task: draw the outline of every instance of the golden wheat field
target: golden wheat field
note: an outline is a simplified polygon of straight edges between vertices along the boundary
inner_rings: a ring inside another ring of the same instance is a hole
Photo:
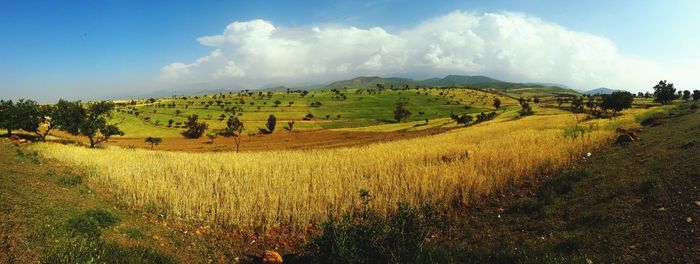
[[[549,173],[571,163],[584,153],[607,143],[613,136],[613,128],[620,120],[596,121],[595,125],[579,124],[587,131],[582,138],[565,137],[565,131],[577,123],[577,118],[571,114],[532,116],[511,121],[493,121],[429,137],[361,146],[333,149],[235,153],[184,153],[115,148],[103,149],[92,149],[76,146],[45,143],[34,147],[41,155],[86,170],[86,181],[92,186],[110,189],[122,201],[141,208],[157,207],[169,216],[180,219],[224,223],[242,227],[271,226],[282,224],[300,227],[322,219],[330,213],[351,212],[361,204],[359,190],[367,190],[370,196],[368,207],[382,211],[393,209],[399,201],[417,204],[426,201],[446,204],[454,202],[468,203],[472,199],[538,174]]]

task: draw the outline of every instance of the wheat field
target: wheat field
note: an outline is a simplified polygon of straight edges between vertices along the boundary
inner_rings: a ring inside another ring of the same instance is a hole
[[[432,136],[407,140],[333,149],[232,153],[185,153],[113,148],[99,149],[48,143],[38,144],[33,147],[43,156],[86,171],[86,180],[91,186],[110,189],[120,200],[139,208],[155,207],[176,219],[222,223],[242,227],[267,227],[276,225],[305,226],[323,219],[329,213],[351,212],[361,204],[359,190],[366,190],[369,194],[368,207],[382,211],[391,210],[400,201],[417,204],[427,201],[447,205],[454,202],[469,203],[471,199],[490,193],[531,176],[551,172],[570,164],[584,153],[609,142],[613,135],[611,127],[604,124],[611,121],[596,121],[595,126],[580,125],[588,130],[584,136],[576,138],[566,137],[564,131],[578,122],[574,115],[532,116],[511,121],[493,121]]]

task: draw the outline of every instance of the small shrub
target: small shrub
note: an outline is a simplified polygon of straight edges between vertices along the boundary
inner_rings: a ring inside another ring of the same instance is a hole
[[[58,184],[62,186],[67,187],[74,186],[79,184],[82,183],[82,177],[78,176],[61,176],[58,181]]]
[[[554,246],[554,251],[561,253],[564,253],[569,254],[573,253],[582,247],[583,242],[580,236],[568,236]]]
[[[99,237],[101,229],[112,225],[117,222],[117,218],[110,213],[104,210],[100,209],[91,209],[87,211],[68,220],[68,227],[75,233],[81,234],[90,237]]]
[[[149,248],[139,246],[126,248],[112,242],[106,242],[100,239],[82,238],[78,238],[63,243],[48,250],[45,255],[41,263],[177,263],[173,258],[159,253]]]
[[[653,178],[649,178],[643,182],[642,183],[639,188],[640,193],[645,199],[649,200],[653,200],[658,189],[658,183],[657,179],[652,177]]]
[[[585,171],[565,171],[558,174],[554,177],[548,181],[543,184],[539,189],[537,194],[538,198],[548,204],[559,196],[568,193],[573,189],[573,185],[587,175]]]
[[[141,239],[145,237],[145,234],[141,231],[137,229],[135,229],[131,228],[133,229],[128,229],[125,233],[129,238],[136,239]]]
[[[516,201],[511,204],[508,210],[508,212],[513,213],[524,213],[526,214],[535,212],[539,211],[542,207],[542,205],[537,199],[526,197],[528,198],[523,198]]]
[[[609,220],[607,214],[599,212],[584,212],[577,218],[572,223],[576,226],[599,227]]]

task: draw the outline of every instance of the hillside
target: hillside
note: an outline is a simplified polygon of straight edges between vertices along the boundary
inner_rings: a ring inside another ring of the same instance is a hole
[[[392,230],[393,243],[414,249],[405,255],[418,258],[418,262],[501,263],[697,263],[700,259],[696,246],[700,239],[695,235],[700,227],[700,190],[700,112],[686,104],[677,107],[662,107],[636,117],[638,121],[649,118],[657,119],[654,126],[644,127],[639,140],[625,145],[610,143],[558,172],[545,173],[489,195],[481,196],[480,200],[449,213],[424,207],[420,209],[402,209],[403,215],[393,215],[390,221],[380,220],[326,223],[322,231],[335,231],[334,236],[315,235],[314,240],[298,240],[290,231],[276,230],[276,234],[255,243],[260,237],[227,227],[190,225],[172,220],[163,221],[159,210],[135,211],[108,192],[87,183],[88,175],[55,160],[43,158],[30,148],[5,141],[0,146],[0,164],[4,175],[0,180],[0,204],[4,217],[0,218],[0,230],[4,235],[0,239],[0,262],[82,262],[97,258],[116,260],[128,263],[149,262],[167,263],[175,261],[186,263],[204,263],[259,256],[264,248],[275,245],[285,252],[285,263],[302,263],[327,262],[328,253],[345,260],[364,255],[354,255],[355,245],[365,245],[361,254],[372,254],[376,257],[402,253],[395,247],[379,249],[367,241],[379,241],[382,230]],[[418,229],[382,229],[403,223]]]
[[[553,84],[541,83],[521,83],[505,82],[485,76],[449,75],[443,78],[433,78],[422,80],[416,80],[404,78],[392,78],[375,77],[358,77],[353,79],[337,81],[326,86],[325,88],[340,88],[361,89],[376,88],[378,83],[387,88],[403,89],[406,85],[410,88],[421,87],[465,87],[479,89],[499,90],[499,91],[519,94],[518,89],[537,89],[542,94],[549,95],[562,93],[565,94],[579,94],[578,92],[567,87]]]
[[[602,88],[598,88],[587,91],[582,93],[583,94],[589,95],[604,94],[611,94],[616,91],[620,91],[616,89],[605,88],[607,87],[600,87]]]

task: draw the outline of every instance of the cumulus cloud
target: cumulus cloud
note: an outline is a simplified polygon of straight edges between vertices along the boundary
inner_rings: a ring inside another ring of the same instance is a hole
[[[574,31],[529,15],[507,12],[478,14],[469,12],[457,11],[422,22],[411,28],[391,33],[380,27],[363,29],[350,26],[336,26],[280,27],[264,19],[230,23],[220,35],[198,37],[198,43],[213,48],[209,54],[190,63],[175,62],[162,67],[160,79],[165,84],[204,83],[242,88],[252,88],[271,83],[296,83],[323,82],[362,75],[432,77],[439,77],[448,74],[482,74],[509,81],[528,82],[557,82],[580,88],[604,86],[634,90],[648,89],[649,85],[674,72],[642,59],[623,56],[612,41],[596,35]]]

